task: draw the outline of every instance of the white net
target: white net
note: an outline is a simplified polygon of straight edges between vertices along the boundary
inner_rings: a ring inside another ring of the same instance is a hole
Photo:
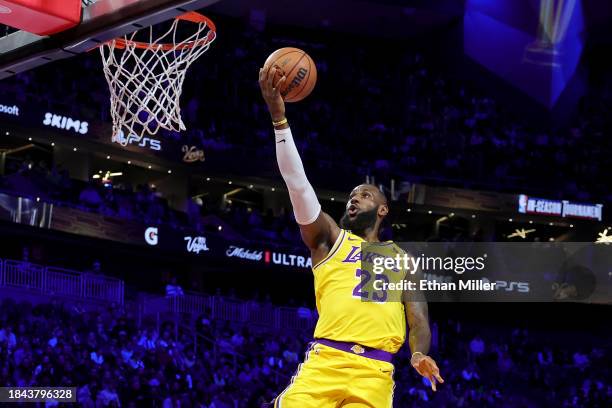
[[[121,38],[110,41],[100,47],[103,63],[103,70],[109,86],[111,98],[111,115],[113,123],[113,140],[125,145],[131,140],[137,141],[146,135],[155,135],[162,129],[179,132],[186,129],[181,117],[179,101],[186,72],[189,66],[209,48],[216,36],[214,24],[204,16],[192,12],[175,19],[168,30],[162,34],[156,34],[154,27],[147,28]],[[146,34],[146,42],[135,41]],[[187,24],[191,34],[183,35]]]

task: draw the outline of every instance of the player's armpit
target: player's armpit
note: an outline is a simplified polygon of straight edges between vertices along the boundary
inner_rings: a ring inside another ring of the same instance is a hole
[[[306,225],[300,225],[301,234],[303,241],[312,252],[313,256],[312,262],[313,266],[327,255],[325,248],[328,252],[340,234],[340,229],[336,222],[326,213],[321,211],[314,222]]]

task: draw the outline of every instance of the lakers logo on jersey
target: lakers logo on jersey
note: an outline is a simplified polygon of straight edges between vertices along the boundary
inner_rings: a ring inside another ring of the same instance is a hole
[[[365,349],[361,346],[357,344],[351,347],[351,351],[356,354],[363,354],[365,351]]]
[[[330,253],[313,268],[315,280],[315,294],[319,318],[315,331],[315,338],[326,338],[332,340],[350,342],[395,353],[399,350],[405,339],[406,325],[403,303],[388,301],[388,294],[383,291],[372,290],[368,282],[375,278],[371,270],[363,269],[361,264],[371,263],[373,259],[364,259],[363,263],[361,244],[366,242],[361,238],[345,230],[342,230]],[[370,258],[376,254],[367,252],[365,257]],[[388,249],[394,244],[389,243]]]

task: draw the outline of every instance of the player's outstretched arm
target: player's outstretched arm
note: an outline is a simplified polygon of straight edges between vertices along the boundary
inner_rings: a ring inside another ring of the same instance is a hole
[[[276,153],[279,169],[288,189],[296,221],[300,226],[303,241],[311,249],[313,256],[313,264],[324,258],[339,235],[340,229],[332,218],[321,210],[321,206],[312,187],[305,174],[304,168],[285,116],[285,105],[280,90],[287,78],[283,76],[275,84],[276,67],[265,67],[260,69],[259,76],[259,83],[262,94],[270,112],[275,130]]]

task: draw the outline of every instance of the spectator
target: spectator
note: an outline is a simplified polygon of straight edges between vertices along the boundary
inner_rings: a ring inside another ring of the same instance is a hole
[[[176,277],[172,277],[170,281],[166,286],[166,296],[168,297],[183,296],[184,294],[183,290],[181,286],[177,284]]]
[[[473,359],[477,359],[483,354],[485,350],[485,346],[484,342],[480,336],[476,335],[474,339],[470,342],[470,349],[471,355]]]
[[[79,202],[87,208],[95,209],[99,207],[103,202],[102,198],[99,193],[95,187],[91,185],[87,185],[81,192],[79,196]]]

